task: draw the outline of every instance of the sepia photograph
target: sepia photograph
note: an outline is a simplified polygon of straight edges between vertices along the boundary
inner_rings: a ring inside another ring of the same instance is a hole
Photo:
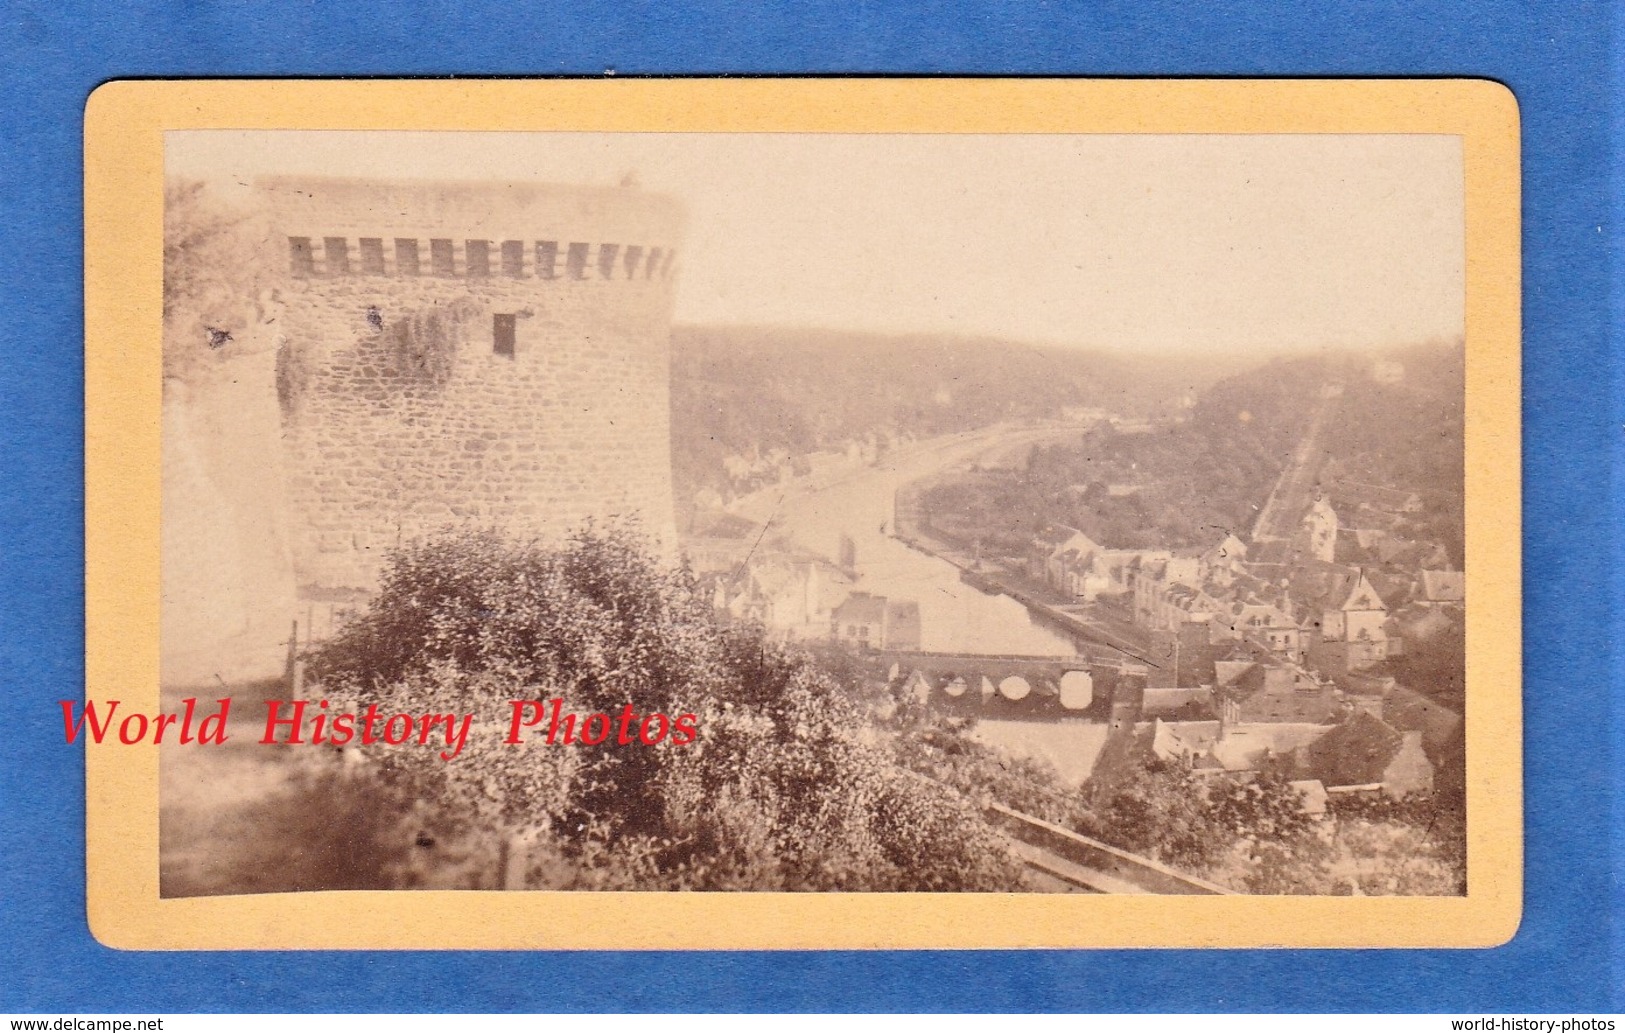
[[[163,135],[160,714],[140,725],[159,752],[159,892],[164,899],[350,889],[1461,897],[1467,893],[1466,199],[1462,137],[1420,134],[398,132],[193,129]],[[133,734],[125,713],[93,698],[67,720],[87,740]]]

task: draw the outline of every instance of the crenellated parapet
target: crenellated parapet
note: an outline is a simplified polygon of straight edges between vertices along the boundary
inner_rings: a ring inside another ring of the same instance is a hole
[[[472,279],[607,281],[671,280],[676,258],[675,248],[658,245],[542,240],[391,237],[346,237],[325,235],[319,238],[292,236],[288,237],[289,274],[298,279],[361,277]]]

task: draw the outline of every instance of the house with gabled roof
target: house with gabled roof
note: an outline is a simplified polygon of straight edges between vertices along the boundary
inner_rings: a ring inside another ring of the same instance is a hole
[[[1282,576],[1284,571],[1289,567],[1292,556],[1291,542],[1285,539],[1268,539],[1260,541],[1254,541],[1249,547],[1245,563],[1246,568],[1257,576],[1270,579]]]
[[[1029,573],[1072,599],[1092,603],[1099,595],[1130,590],[1139,571],[1148,563],[1161,563],[1164,569],[1188,570],[1187,580],[1196,580],[1198,564],[1195,552],[1185,556],[1168,549],[1121,549],[1102,546],[1082,531],[1062,525],[1053,525],[1035,537],[1029,560]]]
[[[1226,533],[1222,539],[1201,553],[1200,559],[1204,571],[1219,568],[1230,568],[1234,567],[1247,559],[1249,547],[1233,533]]]
[[[921,627],[918,603],[911,600],[894,600],[864,592],[853,592],[831,612],[830,637],[840,643],[865,649],[919,650]]]
[[[1334,561],[1339,527],[1338,516],[1329,502],[1323,497],[1317,497],[1310,506],[1302,519],[1295,542],[1300,554],[1327,562]]]
[[[1095,555],[1100,551],[1100,546],[1080,530],[1063,525],[1052,525],[1035,536],[1029,563],[1030,574],[1071,598],[1091,598],[1089,580],[1092,574]]]
[[[1330,789],[1361,787],[1377,789],[1395,797],[1432,788],[1433,769],[1423,749],[1422,731],[1401,731],[1368,712],[1358,711],[1307,747],[1303,759],[1311,776],[1319,779]]]
[[[1222,720],[1232,723],[1324,723],[1338,714],[1340,705],[1335,685],[1298,666],[1278,663],[1255,663],[1214,690],[1214,699]]]
[[[756,556],[734,575],[718,581],[713,604],[732,619],[759,623],[776,635],[791,640],[821,639],[827,637],[832,613],[851,592],[853,578],[835,566],[820,559],[780,555]]]
[[[1211,621],[1221,604],[1204,589],[1195,557],[1142,558],[1128,568],[1129,586],[1133,591],[1135,622],[1144,626],[1156,629],[1174,630],[1189,622],[1205,623]]]
[[[1309,655],[1312,661],[1327,671],[1361,669],[1381,661],[1388,656],[1386,624],[1388,609],[1382,598],[1362,569],[1315,561],[1303,564],[1294,570],[1287,584],[1287,593],[1300,625],[1310,631]]]
[[[680,551],[696,574],[718,573],[729,574],[741,570],[751,557],[752,549],[761,536],[761,526],[741,516],[718,510],[706,510],[697,515],[689,532],[680,537]]]
[[[1230,722],[1222,719],[1215,721],[1153,721],[1149,749],[1157,759],[1182,766],[1198,774],[1214,775],[1255,771],[1274,761],[1293,765],[1303,752],[1331,730],[1330,726],[1311,723],[1273,723],[1255,724]]]
[[[1148,684],[1144,690],[1140,713],[1147,719],[1161,719],[1173,721],[1199,721],[1212,720],[1214,716],[1212,705],[1213,686],[1179,687],[1156,687]]]
[[[1303,660],[1303,633],[1297,622],[1278,605],[1244,593],[1241,598],[1233,599],[1218,610],[1214,621],[1215,629],[1233,639],[1252,639],[1266,646],[1270,651],[1295,662]]]
[[[1465,576],[1463,572],[1451,570],[1422,570],[1418,590],[1414,602],[1429,607],[1444,607],[1464,605],[1465,595]]]
[[[1444,634],[1456,626],[1456,622],[1445,607],[1423,605],[1417,602],[1413,602],[1393,612],[1384,625],[1389,639],[1389,657],[1399,656]]]
[[[1459,712],[1406,686],[1395,684],[1386,691],[1383,702],[1382,717],[1392,727],[1402,732],[1416,731],[1421,734],[1424,748],[1431,751],[1442,750],[1461,731],[1462,717]]]
[[[1050,525],[1035,535],[1029,559],[1029,574],[1048,582],[1059,576],[1059,570],[1052,571],[1051,562],[1067,552],[1091,552],[1099,548],[1097,544],[1080,530],[1064,525]]]
[[[1219,651],[1215,656],[1215,686],[1222,686],[1230,684],[1254,666],[1271,662],[1275,659],[1274,655],[1260,644],[1249,640],[1243,639],[1230,644],[1227,650]]]

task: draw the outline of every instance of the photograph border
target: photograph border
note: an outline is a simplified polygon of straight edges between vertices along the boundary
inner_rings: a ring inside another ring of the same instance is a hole
[[[154,710],[158,700],[159,348],[164,131],[218,128],[548,132],[1049,133],[1424,133],[1462,136],[1466,184],[1466,495],[1468,611],[1467,707],[1468,893],[1464,898],[1128,897],[1033,894],[587,893],[468,891],[359,891],[174,899],[158,898],[157,750],[109,743],[86,747],[88,909],[93,934],[106,945],[138,949],[813,949],[1119,947],[1485,947],[1508,941],[1518,927],[1522,898],[1519,251],[1519,128],[1517,103],[1503,86],[1479,80],[698,79],[604,79],[409,81],[124,81],[103,85],[88,101],[85,129],[87,696]]]

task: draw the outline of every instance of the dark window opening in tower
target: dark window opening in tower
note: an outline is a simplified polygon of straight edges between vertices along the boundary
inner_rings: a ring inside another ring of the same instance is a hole
[[[361,262],[361,270],[364,275],[385,275],[385,265],[382,238],[359,238],[359,247]]]
[[[327,276],[347,275],[350,271],[348,252],[348,240],[344,237],[324,237],[324,245]]]
[[[512,358],[516,352],[516,315],[499,313],[493,315],[493,352],[497,355]]]
[[[490,265],[490,242],[485,240],[471,240],[465,240],[465,263],[466,275],[470,277],[489,277],[491,272]]]
[[[644,253],[643,247],[639,245],[627,245],[624,254],[624,262],[626,278],[630,279],[635,278]]]
[[[537,241],[536,246],[536,275],[542,279],[555,279],[557,275],[557,268],[558,246],[556,241]]]
[[[421,270],[418,241],[414,238],[395,238],[396,269],[397,275],[415,277],[421,275]]]
[[[569,278],[574,279],[585,279],[589,245],[585,243],[571,243],[568,248],[566,264]]]
[[[661,266],[660,273],[662,279],[670,277],[676,256],[675,250],[668,250],[665,255]]]
[[[502,271],[505,276],[512,278],[520,278],[524,276],[523,266],[524,250],[524,245],[522,241],[512,240],[502,241],[501,248]]]
[[[310,238],[306,237],[289,237],[289,241],[292,276],[307,278],[315,275],[314,255]]]
[[[607,279],[613,278],[614,269],[619,250],[619,244],[604,243],[599,245],[599,252],[597,264],[602,278]]]
[[[653,278],[661,261],[664,254],[664,249],[657,247],[650,249],[648,260],[645,269],[645,279]]]
[[[431,272],[433,276],[444,277],[455,277],[454,248],[452,239],[435,238],[430,241]]]

